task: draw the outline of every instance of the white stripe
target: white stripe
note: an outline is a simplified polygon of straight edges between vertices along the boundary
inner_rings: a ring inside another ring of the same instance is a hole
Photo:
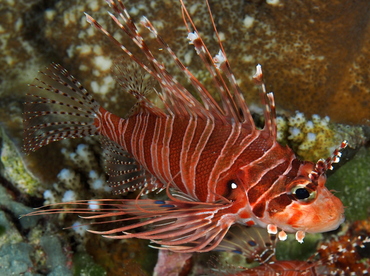
[[[121,119],[119,122],[117,129],[117,132],[119,136],[118,139],[118,144],[125,150],[127,150],[127,147],[125,139],[126,130],[128,125],[128,120],[124,119]],[[128,138],[131,139],[131,138],[132,137]]]
[[[135,159],[141,163],[142,160],[140,160],[138,154],[136,146],[138,137],[139,134],[140,136],[141,126],[143,122],[143,116],[141,115],[138,116],[136,116],[137,120],[136,121],[132,132],[131,141],[131,152]]]
[[[194,184],[189,182],[194,180],[194,178],[192,178],[189,172],[189,167],[188,163],[189,161],[188,156],[189,150],[195,135],[197,124],[197,120],[198,119],[194,118],[193,114],[189,113],[189,119],[188,124],[183,137],[181,149],[180,154],[180,163],[179,163],[181,175],[182,182],[184,185],[186,189],[187,194],[191,194],[189,190],[190,186]]]
[[[252,168],[256,165],[258,164],[259,167],[263,167],[264,160],[266,160],[266,156],[271,154],[271,150],[272,151],[278,147],[280,147],[281,146],[277,143],[276,142],[273,146],[266,151],[264,153],[262,156],[248,164],[247,164],[239,169],[244,170],[245,170],[248,168]],[[264,170],[260,170],[259,172],[259,176],[258,180],[253,183],[249,183],[252,184],[254,184],[247,189],[249,189],[255,186],[259,183],[261,179],[267,172],[271,170],[271,167],[269,167],[265,166]],[[286,161],[286,156],[285,154],[282,158]],[[276,162],[279,162],[280,159],[277,159]],[[255,174],[253,178],[255,178],[257,177]],[[277,156],[274,157],[277,158]]]
[[[141,165],[145,167],[143,168],[148,168],[147,166],[146,159],[145,155],[144,148],[145,137],[148,126],[149,117],[150,117],[149,113],[142,115],[143,119],[143,126],[138,136],[139,139],[137,139],[138,147],[139,151],[138,152],[138,160],[141,160]]]
[[[162,130],[162,124],[163,120],[167,120],[165,119],[160,117],[156,117],[155,120],[155,124],[153,136],[152,140],[150,144],[150,150],[152,158],[152,163],[153,173],[159,178],[162,183],[163,179],[159,176],[161,175],[159,167],[158,160],[162,160],[163,159],[162,152],[158,150],[158,145],[160,134],[165,130]]]
[[[214,130],[215,126],[214,118],[212,117],[206,117],[207,119],[206,124],[198,141],[193,153],[188,161],[189,173],[189,179],[192,179],[193,181],[189,187],[191,186],[192,190],[187,192],[189,192],[194,198],[198,198],[196,196],[196,182],[195,184],[196,176],[196,169],[199,163],[200,157],[202,154]]]
[[[286,169],[283,174],[282,174],[273,182],[268,190],[267,190],[262,194],[260,196],[257,201],[253,204],[257,204],[260,202],[264,200],[265,201],[265,205],[267,205],[269,201],[268,199],[266,200],[265,196],[270,192],[279,181],[282,177],[284,177],[291,171],[292,167],[292,161],[296,159],[295,156],[292,155],[289,165]],[[271,170],[275,168],[279,165],[287,161],[287,160],[283,158],[276,162],[280,162],[274,167],[269,169]],[[285,193],[285,189],[282,189],[282,192],[278,194],[274,194],[275,197]],[[262,175],[261,179],[263,177]],[[259,183],[258,181],[257,183]]]
[[[259,138],[260,131],[258,130],[253,131],[244,137],[244,138],[238,145],[234,144],[242,133],[242,126],[239,122],[234,124],[239,126],[236,129],[237,133],[232,136],[230,134],[228,139],[219,156],[215,163],[211,173],[207,184],[208,190],[207,200],[212,201],[216,200],[215,199],[216,185],[214,185],[218,179],[220,175],[231,167],[239,157],[255,140]],[[235,131],[234,126],[231,132]],[[231,136],[234,139],[230,139]]]
[[[157,164],[162,167],[163,175],[164,178],[162,182],[165,184],[171,181],[174,184],[172,180],[173,178],[171,174],[170,165],[170,141],[172,137],[173,133],[173,131],[174,117],[170,116],[168,116],[165,122],[165,126],[163,134],[164,134],[163,138],[162,157],[161,164]]]
[[[209,202],[210,200],[214,201],[214,192],[216,188],[216,181],[221,173],[227,169],[231,167],[231,166],[235,161],[235,157],[230,156],[231,150],[235,150],[232,147],[234,146],[235,142],[239,137],[241,132],[241,126],[239,123],[231,124],[231,130],[227,139],[216,160],[210,173],[206,187],[207,187],[207,201]],[[227,167],[224,165],[228,163]],[[236,155],[237,158],[240,155]],[[227,159],[224,157],[227,156]]]

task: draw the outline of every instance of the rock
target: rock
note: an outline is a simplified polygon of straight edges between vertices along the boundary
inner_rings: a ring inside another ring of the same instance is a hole
[[[30,257],[33,248],[31,245],[21,242],[23,243],[10,244],[6,244],[0,247],[0,275],[19,275],[25,273],[29,270],[33,268],[33,264]],[[31,275],[40,275],[38,274],[28,274]]]

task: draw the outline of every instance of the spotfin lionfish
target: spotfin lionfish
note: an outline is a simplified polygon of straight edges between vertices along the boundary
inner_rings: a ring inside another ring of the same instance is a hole
[[[275,255],[275,251],[277,239],[275,235],[262,232],[263,228],[252,227],[248,228],[237,224],[231,227],[229,231],[217,248],[218,250],[241,254],[249,264],[256,262],[260,265],[252,268],[248,268],[240,266],[226,265],[219,265],[217,261],[217,268],[212,260],[212,274],[228,276],[240,276],[244,275],[267,276],[283,275],[288,276],[300,276],[304,275],[308,276],[325,275],[369,275],[370,261],[366,256],[369,255],[370,239],[368,228],[368,222],[364,221],[357,221],[347,226],[348,230],[343,235],[331,237],[329,240],[321,241],[316,252],[311,255],[306,261],[298,260],[278,260]]]
[[[336,149],[332,157],[315,163],[299,160],[289,147],[280,145],[277,141],[277,129],[274,98],[273,93],[266,92],[261,68],[258,64],[254,80],[261,88],[260,93],[264,110],[264,127],[260,130],[256,126],[229,64],[208,3],[209,14],[220,50],[213,58],[199,33],[184,3],[180,0],[184,22],[190,42],[214,81],[220,101],[216,101],[205,87],[184,65],[146,17],[139,22],[152,34],[163,49],[167,51],[198,93],[194,96],[168,72],[163,64],[154,56],[121,0],[107,0],[114,13],[108,13],[118,27],[132,40],[145,56],[145,60],[141,60],[117,40],[87,13],[86,20],[107,36],[135,62],[157,81],[162,90],[156,92],[164,107],[158,108],[149,100],[139,84],[128,80],[122,86],[137,99],[137,107],[127,118],[122,119],[101,107],[78,81],[58,64],[53,64],[43,72],[33,85],[25,103],[24,120],[24,147],[26,154],[35,151],[41,147],[62,139],[100,135],[106,161],[106,171],[109,177],[108,183],[116,194],[139,190],[141,195],[156,190],[167,190],[168,200],[140,199],[98,199],[100,210],[89,210],[87,200],[69,202],[66,206],[78,206],[67,209],[54,208],[36,211],[28,215],[59,213],[72,213],[85,214],[86,219],[110,219],[111,231],[88,231],[115,239],[138,238],[151,240],[162,248],[180,252],[203,252],[215,249],[232,225],[238,223],[249,227],[255,225],[267,228],[269,233],[277,233],[280,239],[286,239],[286,232],[295,232],[297,241],[302,242],[306,232],[315,233],[336,229],[343,221],[344,208],[340,200],[325,187],[326,173],[339,158],[346,142]],[[116,221],[126,222],[127,226],[117,227],[113,226]]]

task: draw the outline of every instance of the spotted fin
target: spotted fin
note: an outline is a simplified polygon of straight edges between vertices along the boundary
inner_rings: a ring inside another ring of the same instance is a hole
[[[156,178],[148,172],[126,151],[116,143],[104,137],[101,137],[101,144],[103,148],[103,156],[105,160],[105,170],[109,177],[108,184],[113,190],[113,194],[121,194],[143,189],[141,194],[143,195],[155,190],[162,188],[163,184],[156,180]]]
[[[253,226],[249,227],[238,224],[234,224],[230,229],[221,243],[217,246],[216,250],[229,252],[241,254],[249,260],[252,261],[256,261],[262,263],[269,261],[274,258],[275,252],[276,241],[277,241],[276,235],[270,234],[263,228]]]
[[[159,108],[154,105],[147,97],[149,95],[155,90],[155,82],[153,78],[135,62],[121,58],[115,61],[113,69],[113,73],[117,82],[120,86],[125,92],[130,94],[137,99],[136,103],[126,115],[126,118],[134,115],[135,114],[142,114],[149,111],[153,114],[160,116],[165,116],[165,113]]]
[[[27,153],[34,151],[52,142],[61,140],[65,138],[75,138],[89,136],[98,134],[94,122],[95,116],[99,108],[98,104],[80,83],[62,67],[58,64],[52,63],[45,71],[41,72],[39,77],[35,79],[34,83],[30,85],[30,90],[26,97],[24,108],[24,151]]]

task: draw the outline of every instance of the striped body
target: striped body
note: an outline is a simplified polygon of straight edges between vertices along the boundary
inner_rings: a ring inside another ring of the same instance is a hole
[[[116,194],[139,190],[144,194],[151,191],[165,189],[169,200],[161,201],[144,199],[130,200],[123,199],[114,204],[110,199],[100,199],[101,210],[88,218],[101,218],[131,215],[131,224],[103,232],[91,231],[115,238],[128,238],[135,237],[152,240],[168,249],[181,252],[208,251],[216,248],[230,227],[236,223],[266,227],[271,234],[280,229],[279,237],[283,240],[286,236],[285,231],[296,232],[297,240],[302,242],[305,232],[320,232],[335,229],[343,220],[343,204],[327,190],[325,173],[339,158],[341,149],[347,144],[342,144],[330,158],[313,163],[298,160],[290,148],[278,144],[275,108],[273,93],[266,93],[260,64],[254,77],[256,84],[260,85],[265,124],[262,130],[256,127],[230,66],[209,10],[220,50],[216,56],[212,57],[184,4],[181,0],[184,21],[188,32],[188,38],[211,76],[221,102],[217,102],[202,84],[186,67],[158,33],[148,19],[143,18],[141,24],[150,31],[192,84],[200,101],[178,82],[154,56],[121,1],[108,1],[116,15],[109,14],[119,28],[139,47],[146,59],[145,63],[134,55],[88,14],[87,21],[106,35],[149,75],[157,82],[161,89],[157,93],[163,104],[163,109],[154,106],[146,97],[150,85],[136,68],[123,63],[116,65],[118,74],[117,80],[125,91],[135,96],[138,100],[136,107],[125,120],[101,108],[78,81],[59,65],[53,63],[32,86],[25,105],[24,120],[25,128],[24,149],[29,153],[53,141],[91,135],[100,135],[105,158],[108,183]],[[137,229],[143,226],[150,226],[148,230],[130,233],[126,230]],[[85,209],[63,211],[66,212],[85,213]],[[41,213],[61,212],[55,208]],[[79,206],[87,206],[86,202],[79,202]],[[134,222],[136,218],[145,221]]]
[[[213,118],[206,120],[200,118],[190,119],[178,116],[159,116],[147,110],[131,116],[127,119],[120,118],[100,107],[95,124],[99,133],[120,145],[124,149],[128,151],[153,177],[158,183],[157,188],[172,186],[180,190],[195,201],[206,202],[216,202],[223,198],[233,202],[232,206],[220,212],[229,216],[234,215],[232,220],[244,224],[265,226],[272,222],[269,218],[282,211],[294,201],[287,193],[287,186],[300,174],[307,174],[315,169],[313,163],[299,161],[290,148],[281,146],[270,136],[268,131],[254,128],[233,122],[226,124]],[[282,213],[288,222],[286,226],[279,224],[283,230],[292,231],[292,227],[296,222],[307,217],[307,212]],[[329,210],[332,214],[335,207],[328,205]],[[235,190],[230,187],[231,183],[237,184]],[[324,222],[330,227],[330,219]]]
[[[98,132],[120,145],[131,154],[153,175],[162,183],[170,183],[195,199],[206,202],[212,202],[217,200],[216,195],[224,195],[227,191],[227,183],[231,180],[238,183],[238,177],[243,182],[245,190],[254,189],[250,194],[252,204],[256,202],[264,189],[263,185],[270,185],[280,176],[288,174],[290,180],[295,177],[301,163],[290,149],[282,146],[267,136],[266,132],[256,129],[249,129],[235,123],[225,124],[216,120],[205,120],[198,118],[191,120],[186,118],[166,116],[160,117],[150,113],[144,114],[138,114],[127,119],[122,119],[100,108],[101,115],[97,118],[105,118],[96,122]],[[245,174],[249,176],[243,178]]]
[[[237,172],[248,164],[262,157],[264,153],[271,150],[270,154],[275,154],[280,150],[283,156],[291,150],[285,149],[271,139],[265,139],[262,132],[256,129],[252,130],[236,124],[225,124],[213,119],[205,120],[198,118],[191,120],[187,118],[166,116],[159,117],[150,113],[144,114],[138,114],[127,119],[122,119],[101,109],[103,119],[96,123],[98,131],[120,145],[131,154],[152,174],[162,183],[170,183],[195,199],[206,202],[212,202],[216,200],[216,194],[225,195],[227,182],[231,180],[237,181]],[[249,185],[258,183],[244,183]],[[246,189],[251,188],[246,185]],[[281,174],[280,170],[277,175]]]

